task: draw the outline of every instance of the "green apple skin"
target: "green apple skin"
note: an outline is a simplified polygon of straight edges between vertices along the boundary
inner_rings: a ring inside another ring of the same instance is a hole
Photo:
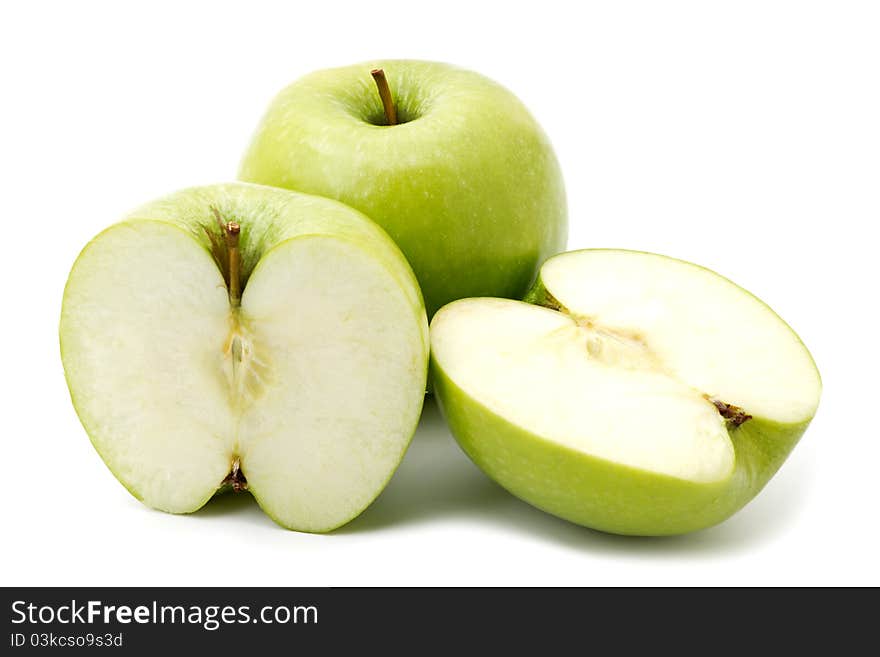
[[[461,448],[488,476],[517,497],[537,508],[577,524],[613,534],[647,536],[678,535],[710,527],[730,517],[755,497],[780,468],[811,422],[785,424],[756,416],[740,426],[729,430],[735,454],[735,467],[725,481],[701,484],[618,464],[554,443],[511,423],[469,396],[448,377],[432,356],[431,361],[431,382],[440,408]],[[546,289],[539,277],[523,300],[558,310],[559,304]]]
[[[507,421],[467,395],[447,377],[436,361],[432,359],[432,378],[434,394],[454,436],[465,453],[491,478],[515,496],[544,511],[577,524],[615,534],[653,536],[682,534],[712,526],[731,516],[757,495],[778,469],[810,423],[783,425],[755,417],[731,433],[736,455],[736,465],[729,478],[721,483],[701,484],[616,464],[546,440]]]
[[[421,61],[389,60],[315,72],[295,82],[276,97],[261,122],[241,164],[240,179],[333,198],[358,209],[383,227],[406,255],[421,285],[429,318],[444,304],[459,298],[475,296],[522,298],[542,262],[565,247],[567,236],[567,213],[563,178],[549,140],[521,102],[509,91],[481,75],[445,64]],[[379,67],[385,70],[399,115],[399,125],[385,126],[382,107],[370,70]]]
[[[241,270],[243,283],[268,253],[290,241],[316,235],[334,237],[351,242],[370,254],[393,276],[407,296],[413,319],[420,327],[423,354],[419,366],[422,383],[426,382],[428,367],[428,327],[424,304],[416,279],[404,256],[383,230],[358,212],[333,200],[254,184],[236,182],[185,189],[148,203],[129,213],[123,220],[99,233],[82,250],[65,288],[59,331],[60,351],[73,406],[94,447],[113,475],[133,497],[147,504],[140,490],[128,480],[126,473],[116,470],[96,442],[95,433],[100,429],[100,419],[85,412],[78,399],[68,363],[72,356],[67,323],[69,291],[76,282],[77,263],[105,233],[135,227],[146,222],[157,223],[186,234],[211,258],[211,245],[205,229],[212,221],[208,208],[216,208],[225,219],[238,219],[247,228],[240,233]],[[315,529],[293,526],[274,515],[262,501],[260,490],[250,484],[249,490],[269,517],[285,528],[314,533],[325,533],[345,524],[361,513],[384,488],[394,473],[392,469],[371,500],[350,517],[332,526]],[[167,508],[151,505],[160,510],[172,513],[191,513],[197,511],[213,497],[231,491],[231,486],[218,481],[216,488],[208,492],[200,502],[188,508]],[[401,461],[417,426],[415,421],[400,456]]]

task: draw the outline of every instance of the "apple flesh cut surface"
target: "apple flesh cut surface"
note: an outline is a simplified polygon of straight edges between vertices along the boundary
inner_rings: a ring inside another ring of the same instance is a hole
[[[811,356],[794,332],[768,306],[716,273],[692,264],[654,254],[609,250],[586,250],[557,255],[542,266],[539,279],[524,302],[491,298],[465,299],[449,304],[436,314],[431,325],[433,385],[445,415],[460,446],[486,473],[513,494],[543,510],[587,527],[620,534],[659,535],[684,533],[713,525],[732,515],[756,495],[781,465],[815,414],[821,391],[820,378]]]
[[[407,60],[387,60],[318,71],[301,78],[282,91],[270,104],[244,157],[239,175],[242,180],[331,197],[363,212],[385,229],[406,255],[421,285],[429,317],[444,304],[458,298],[477,296],[523,297],[542,262],[566,247],[567,230],[566,198],[561,172],[549,140],[523,104],[509,90],[479,74],[442,63]]]
[[[151,507],[174,513],[195,512],[221,488],[248,489],[271,517],[285,527],[314,532],[330,530],[356,517],[380,492],[402,458],[416,426],[424,397],[428,351],[427,320],[417,283],[402,254],[383,231],[359,213],[334,201],[255,185],[239,183],[186,190],[147,205],[96,237],[83,251],[72,269],[64,294],[60,331],[63,362],[74,406],[93,443],[111,471],[133,495]]]

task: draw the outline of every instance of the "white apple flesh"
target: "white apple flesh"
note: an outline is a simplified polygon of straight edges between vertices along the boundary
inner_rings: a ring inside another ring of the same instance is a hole
[[[493,478],[526,501],[574,522],[613,532],[629,534],[674,534],[701,528],[723,520],[757,494],[786,457],[816,411],[822,386],[812,357],[793,331],[767,306],[723,277],[690,263],[651,254],[590,249],[556,256],[542,266],[539,282],[527,299],[535,304],[491,298],[467,299],[449,304],[436,315],[431,326],[435,392],[463,449]]]
[[[143,207],[93,240],[75,262],[65,291],[60,330],[63,362],[74,405],[95,447],[113,473],[137,497],[151,507],[178,514],[200,509],[224,484],[248,489],[268,514],[286,528],[326,532],[354,518],[378,495],[400,462],[416,426],[424,397],[427,357],[427,328],[425,311],[414,276],[394,243],[362,214],[333,201],[249,184],[233,184],[187,190]],[[216,216],[239,225],[240,299],[233,292]]]

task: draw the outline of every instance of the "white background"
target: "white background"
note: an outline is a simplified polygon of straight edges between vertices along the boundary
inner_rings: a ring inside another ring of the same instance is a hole
[[[880,179],[880,17],[876,3],[832,2],[459,3],[448,0],[425,5],[410,2],[295,2],[3,3],[0,13],[0,266],[2,270],[2,447],[3,527],[0,545],[0,583],[125,585],[598,584],[880,584],[878,323]],[[690,536],[662,539],[619,538],[579,528],[533,509],[491,484],[460,452],[431,403],[409,452],[386,492],[357,521],[329,536],[282,531],[246,496],[224,499],[191,516],[169,516],[143,507],[124,491],[94,452],[70,405],[58,353],[57,327],[63,284],[77,252],[91,237],[135,205],[182,187],[234,179],[241,154],[268,101],[284,85],[310,70],[380,57],[435,58],[475,69],[509,86],[547,129],[565,172],[570,204],[570,247],[625,247],[661,252],[701,263],[726,275],[767,301],[798,331],[818,362],[826,388],[817,418],[792,456],[756,501],[723,525]]]

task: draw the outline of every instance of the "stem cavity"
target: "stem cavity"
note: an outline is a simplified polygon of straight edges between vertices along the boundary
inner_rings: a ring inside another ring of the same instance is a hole
[[[370,72],[377,86],[379,96],[383,105],[386,122],[389,126],[398,124],[397,113],[393,98],[383,69],[374,69]]]

